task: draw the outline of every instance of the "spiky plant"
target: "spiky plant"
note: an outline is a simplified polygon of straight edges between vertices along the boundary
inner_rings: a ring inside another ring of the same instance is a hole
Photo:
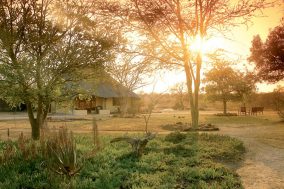
[[[81,168],[78,163],[76,148],[76,144],[74,138],[73,133],[68,131],[66,128],[60,128],[58,132],[54,134],[54,136],[49,138],[47,142],[47,156],[46,160],[48,168],[57,173],[61,175],[65,175],[69,177],[69,178],[72,177],[78,173],[81,169]]]

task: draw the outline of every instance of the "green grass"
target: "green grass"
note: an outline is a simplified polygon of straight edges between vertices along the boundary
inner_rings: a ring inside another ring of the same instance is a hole
[[[0,188],[10,189],[21,188],[28,188],[32,189],[49,188],[55,189],[60,188],[70,188],[71,184],[75,188],[96,188],[100,189],[129,188],[166,188],[195,188],[199,189],[206,188],[218,189],[220,188],[237,189],[242,188],[240,179],[236,173],[219,162],[227,162],[236,163],[242,158],[244,151],[244,147],[241,141],[226,136],[203,134],[189,133],[190,134],[173,133],[166,136],[159,136],[149,142],[145,150],[145,154],[139,159],[131,154],[131,147],[125,142],[110,144],[111,136],[103,136],[102,141],[103,149],[93,157],[88,159],[83,159],[92,149],[92,137],[81,135],[76,138],[79,156],[82,157],[81,161],[84,165],[79,174],[72,179],[70,184],[68,179],[49,171],[42,163],[44,160],[40,155],[35,158],[25,160],[17,150],[15,156],[10,162],[1,165],[0,170]],[[0,147],[2,152],[3,146],[1,142]]]

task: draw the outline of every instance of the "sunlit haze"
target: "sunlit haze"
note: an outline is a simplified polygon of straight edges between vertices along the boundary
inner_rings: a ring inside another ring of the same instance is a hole
[[[196,39],[194,43],[191,44],[189,48],[194,51],[201,50],[203,54],[209,53],[217,49],[221,48],[230,54],[230,58],[235,59],[237,57],[241,59],[238,66],[239,70],[244,69],[244,65],[252,70],[253,66],[254,65],[247,62],[247,58],[250,54],[251,43],[253,36],[259,34],[263,41],[265,40],[268,34],[269,30],[280,24],[280,20],[284,15],[284,2],[282,5],[273,7],[265,10],[262,16],[257,17],[253,19],[251,24],[248,27],[244,26],[233,28],[231,32],[225,36],[218,36],[214,37],[207,41],[203,41],[199,38]],[[184,72],[180,71],[165,71],[155,76],[153,84],[138,90],[148,93],[152,92],[153,90],[156,92],[169,92],[169,90],[174,84],[185,81],[185,77]],[[275,84],[271,84],[263,83],[257,84],[257,88],[258,92],[269,92],[273,91],[276,86],[284,83],[283,81]],[[206,70],[206,64],[203,64],[203,70]]]

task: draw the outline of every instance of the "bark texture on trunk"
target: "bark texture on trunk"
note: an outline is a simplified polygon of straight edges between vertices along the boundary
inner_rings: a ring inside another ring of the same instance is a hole
[[[191,113],[192,127],[197,129],[199,120],[198,102],[198,97],[199,85],[196,86],[196,81],[194,81],[194,85],[195,89],[193,92],[192,88],[192,85],[193,83],[191,74],[190,69],[188,65],[189,64],[185,64],[184,66],[186,74],[187,85],[188,91],[189,100],[191,109]]]
[[[34,140],[38,140],[40,137],[40,129],[38,123],[37,125],[37,121],[34,115],[32,104],[30,102],[26,102],[28,115],[32,130],[32,137]]]
[[[186,39],[184,27],[184,22],[182,18],[181,12],[182,12],[181,6],[179,1],[177,1],[177,14],[179,25],[179,34],[181,42],[181,46],[183,50],[183,64],[186,75],[186,79],[189,99],[191,110],[192,127],[195,128],[199,127],[198,126],[199,118],[199,105],[198,107],[199,101],[198,102],[199,97],[200,77],[201,66],[202,64],[202,57],[201,52],[198,53],[196,58],[195,61],[196,65],[195,66],[192,64],[190,55],[187,42],[186,43]],[[203,35],[203,28],[202,21],[199,30],[202,37]],[[198,5],[196,1],[196,6]],[[197,12],[197,7],[196,10]]]
[[[40,129],[43,128],[46,118],[48,113],[49,103],[44,103],[41,98],[39,98],[38,103],[38,105],[36,117],[35,117],[33,109],[32,104],[31,102],[26,102],[28,115],[32,130],[32,139],[35,140],[39,140],[40,138]]]

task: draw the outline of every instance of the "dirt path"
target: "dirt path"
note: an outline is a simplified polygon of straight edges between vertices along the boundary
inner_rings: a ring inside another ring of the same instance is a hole
[[[247,151],[244,162],[241,166],[237,171],[237,172],[241,177],[244,187],[248,189],[284,189],[284,146],[283,144],[284,140],[283,135],[274,134],[279,132],[283,133],[284,129],[284,125],[279,125],[268,126],[264,126],[248,125],[243,127],[231,125],[233,126],[227,127],[220,126],[221,132],[223,134],[227,134],[234,137],[241,139],[244,143],[246,147]]]

